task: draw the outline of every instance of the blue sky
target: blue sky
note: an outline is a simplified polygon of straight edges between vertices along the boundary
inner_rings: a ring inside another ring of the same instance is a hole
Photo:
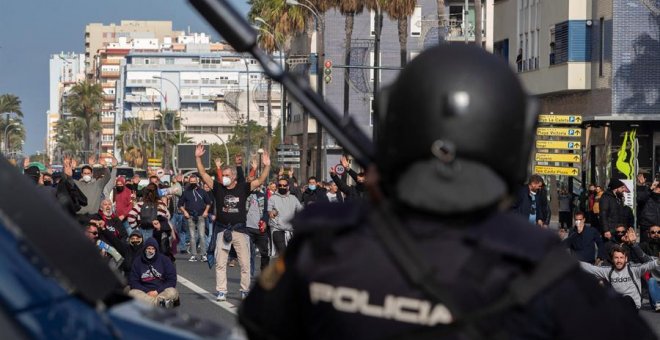
[[[24,151],[30,155],[39,150],[43,150],[46,133],[46,111],[48,107],[48,64],[50,54],[64,52],[84,53],[84,31],[86,23],[97,22],[108,24],[112,22],[119,24],[119,20],[171,20],[175,30],[187,30],[189,26],[192,32],[206,32],[217,39],[218,35],[196,12],[185,0],[21,0],[14,1],[2,1],[0,13],[0,94],[11,93],[19,96],[22,101],[22,108],[27,135]],[[227,0],[245,14],[249,8],[245,0]]]

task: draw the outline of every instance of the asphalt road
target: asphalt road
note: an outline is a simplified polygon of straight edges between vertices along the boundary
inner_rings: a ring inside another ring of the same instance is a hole
[[[228,267],[228,294],[226,302],[215,302],[215,271],[210,269],[206,263],[200,262],[187,262],[189,256],[177,255],[176,267],[179,278],[177,287],[180,293],[181,304],[177,311],[219,323],[228,327],[237,327],[236,310],[240,304],[239,281],[240,274],[238,264],[234,267]],[[648,299],[644,299],[640,315],[649,325],[660,339],[660,313],[651,310]],[[259,257],[256,261],[258,268]]]

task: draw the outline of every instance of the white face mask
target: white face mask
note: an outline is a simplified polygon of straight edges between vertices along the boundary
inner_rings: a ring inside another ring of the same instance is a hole
[[[145,254],[145,255],[147,259],[151,259],[155,256],[155,252],[146,251]]]
[[[224,186],[228,186],[230,185],[232,181],[231,181],[230,177],[224,176],[223,175],[222,181],[222,185]]]
[[[92,179],[93,178],[89,175],[83,175],[82,178],[83,181],[86,182],[90,182]]]

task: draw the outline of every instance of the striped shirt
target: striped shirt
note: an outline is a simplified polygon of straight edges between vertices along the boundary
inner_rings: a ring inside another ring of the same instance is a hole
[[[131,228],[135,228],[139,226],[141,222],[140,220],[142,207],[145,202],[137,202],[133,207],[129,213],[127,219],[128,223]],[[167,207],[162,201],[158,201],[158,209],[157,216],[164,217],[169,221],[170,217],[169,210],[168,212]]]

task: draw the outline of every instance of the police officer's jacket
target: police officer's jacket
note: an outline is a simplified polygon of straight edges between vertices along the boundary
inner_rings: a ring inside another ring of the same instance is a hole
[[[457,317],[487,309],[512,289],[511,282],[521,275],[532,272],[548,252],[559,244],[557,237],[510,213],[496,213],[469,226],[454,227],[437,222],[437,218],[408,214],[401,222],[417,242],[418,252],[436,269],[432,279],[454,298],[453,311],[442,301],[435,301],[405,278],[375,234],[368,206],[355,204],[318,205],[308,206],[294,221],[295,236],[285,254],[263,272],[257,284],[239,310],[239,319],[251,338],[302,339],[457,338],[551,339],[574,338],[654,338],[648,327],[633,310],[628,310],[617,295],[600,287],[592,277],[575,266],[522,305],[514,304],[499,312],[478,318],[468,324]]]

